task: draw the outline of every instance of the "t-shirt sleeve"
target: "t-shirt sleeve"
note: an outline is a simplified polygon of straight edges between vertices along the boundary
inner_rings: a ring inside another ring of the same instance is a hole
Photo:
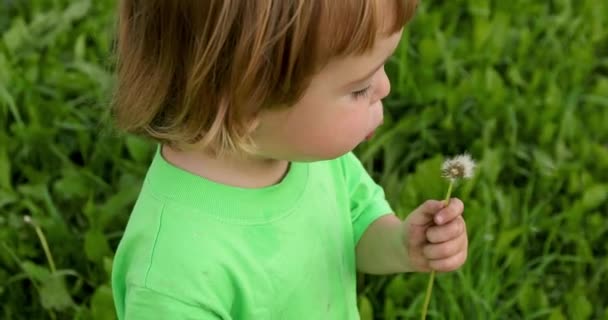
[[[351,220],[353,227],[355,245],[359,241],[368,226],[378,218],[382,216],[393,212],[385,196],[383,188],[376,184],[367,172],[357,157],[351,152],[342,157],[343,168],[349,195],[350,204]]]
[[[193,320],[214,320],[227,319],[229,318],[223,317],[210,306],[194,305],[144,287],[131,287],[127,296],[126,307],[124,311],[124,316],[121,320],[158,319]]]

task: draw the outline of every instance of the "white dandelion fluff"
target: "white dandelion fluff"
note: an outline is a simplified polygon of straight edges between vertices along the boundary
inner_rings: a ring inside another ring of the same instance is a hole
[[[443,164],[441,169],[443,177],[451,180],[455,180],[461,178],[470,178],[473,176],[474,170],[476,166],[475,162],[470,155],[465,153],[446,160]]]

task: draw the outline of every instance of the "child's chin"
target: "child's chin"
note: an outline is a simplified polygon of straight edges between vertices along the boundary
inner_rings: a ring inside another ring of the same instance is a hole
[[[320,154],[318,154],[317,161],[319,161],[332,160],[340,157],[350,152],[355,148],[358,146],[356,145],[355,145],[351,148],[347,148],[336,150],[327,151]]]

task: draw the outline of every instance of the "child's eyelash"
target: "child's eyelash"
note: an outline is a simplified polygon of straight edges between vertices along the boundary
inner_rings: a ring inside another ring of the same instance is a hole
[[[352,92],[352,95],[355,99],[367,97],[369,93],[370,90],[369,90],[371,86],[369,86],[365,88],[357,91]]]

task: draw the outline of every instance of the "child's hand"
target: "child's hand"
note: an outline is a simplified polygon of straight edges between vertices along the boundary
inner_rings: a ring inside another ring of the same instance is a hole
[[[462,201],[453,197],[446,207],[443,201],[429,200],[413,211],[404,221],[404,244],[408,252],[409,264],[413,271],[428,271],[435,270],[441,272],[453,271],[463,265],[467,256],[468,241],[465,222],[462,216],[464,208]]]

